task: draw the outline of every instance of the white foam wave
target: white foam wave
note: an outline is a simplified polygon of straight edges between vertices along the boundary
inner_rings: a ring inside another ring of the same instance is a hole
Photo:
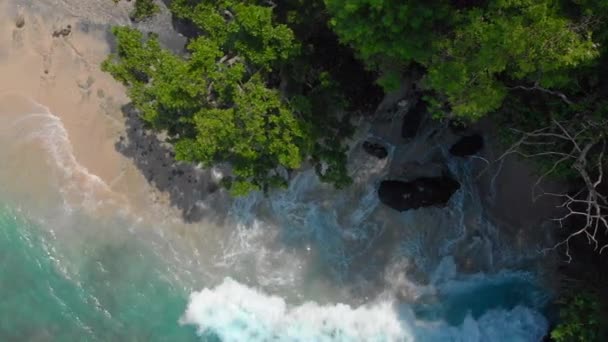
[[[469,312],[460,325],[451,325],[442,320],[424,320],[417,318],[410,307],[404,305],[399,312],[395,309],[394,300],[384,300],[376,303],[355,308],[342,304],[320,305],[311,301],[297,306],[289,306],[283,298],[262,293],[226,277],[223,283],[212,289],[206,289],[191,294],[188,308],[180,320],[180,324],[195,325],[200,336],[204,338],[214,336],[225,342],[236,341],[266,341],[270,340],[289,341],[459,341],[473,342],[490,341],[538,341],[546,332],[548,327],[545,318],[536,310],[522,306],[516,306],[511,309],[498,308],[489,310],[476,319]]]
[[[110,187],[98,176],[92,173],[77,161],[68,133],[61,119],[52,113],[49,108],[29,98],[25,99],[35,107],[36,112],[26,114],[13,121],[9,126],[16,134],[24,134],[17,140],[22,143],[36,142],[46,152],[49,161],[55,169],[59,171],[59,190],[64,196],[64,208],[70,210],[75,205],[91,208],[97,207],[99,203],[98,194],[110,192]]]
[[[201,336],[215,335],[223,341],[267,341],[271,340],[290,341],[413,341],[404,329],[391,302],[386,302],[355,308],[343,304],[329,305],[321,305],[311,302],[290,308],[283,298],[264,294],[243,285],[227,277],[223,283],[213,289],[206,289],[191,294],[189,306],[179,323],[196,325]]]

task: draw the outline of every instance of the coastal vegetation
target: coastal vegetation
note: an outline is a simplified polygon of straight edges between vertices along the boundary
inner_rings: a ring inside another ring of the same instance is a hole
[[[574,295],[566,300],[560,312],[561,323],[552,331],[550,336],[553,340],[558,342],[575,341],[598,341],[602,340],[602,330],[601,321],[602,313],[599,300],[596,295],[586,293]]]
[[[147,19],[160,12],[160,7],[152,0],[134,0],[134,6],[133,10],[131,14],[131,19],[136,22],[142,21]],[[116,3],[120,2],[120,0],[112,0]]]
[[[141,21],[146,19],[158,13],[160,9],[157,4],[155,4],[153,0],[135,0],[134,10],[131,15],[132,20],[137,21]]]
[[[280,17],[272,7],[240,1],[203,1],[195,4],[188,1],[173,1],[172,6],[175,17],[185,21],[193,33],[184,56],[176,55],[163,48],[154,35],[146,35],[132,28],[118,27],[113,31],[117,39],[117,53],[109,57],[101,67],[129,87],[129,94],[144,121],[153,129],[166,131],[174,144],[177,159],[211,166],[220,163],[228,163],[232,168],[232,177],[223,181],[233,194],[245,194],[252,190],[265,190],[286,185],[289,173],[306,162],[315,167],[320,178],[340,188],[351,183],[346,171],[346,147],[342,141],[354,131],[347,110],[349,97],[358,101],[357,96],[348,93],[348,86],[343,89],[328,67],[332,62],[321,60],[316,40],[310,38],[312,22],[300,22],[286,4]],[[360,67],[356,72],[365,73]]]
[[[142,119],[152,131],[165,132],[179,161],[231,167],[231,173],[222,183],[235,195],[286,186],[293,172],[306,166],[313,167],[321,180],[342,189],[352,182],[347,169],[349,142],[360,119],[371,116],[382,95],[398,89],[407,78],[416,78],[419,92],[436,120],[467,126],[488,117],[499,127],[506,155],[514,154],[533,159],[540,178],[558,178],[569,183],[572,190],[560,195],[567,214],[558,220],[567,228],[557,247],[564,247],[568,258],[576,257],[570,247],[574,237],[590,242],[581,248],[601,252],[608,246],[608,187],[604,177],[608,160],[605,156],[608,132],[608,2],[601,0],[438,0],[434,1],[360,0],[267,1],[245,0],[174,0],[169,7],[189,40],[184,53],[177,54],[163,47],[157,36],[128,27],[114,27],[117,49],[101,66],[129,89],[128,93]],[[585,292],[588,284],[581,282],[567,293],[561,322],[551,335],[556,341],[603,340],[599,327],[605,325],[600,314],[587,315],[579,314],[605,311],[607,296],[575,296],[571,293]],[[154,13],[152,1],[137,0],[138,19]]]

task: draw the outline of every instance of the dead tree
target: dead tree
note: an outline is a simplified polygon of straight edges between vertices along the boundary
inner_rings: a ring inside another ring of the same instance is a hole
[[[516,154],[526,158],[552,158],[552,162],[547,171],[543,172],[533,186],[533,199],[537,200],[541,196],[554,196],[563,199],[559,207],[564,209],[564,214],[554,220],[563,228],[567,222],[569,228],[568,235],[552,247],[544,250],[555,250],[563,246],[569,263],[572,259],[570,252],[570,241],[577,236],[584,236],[593,248],[601,253],[608,248],[608,242],[601,242],[600,234],[608,235],[608,198],[600,189],[604,181],[604,172],[607,165],[604,158],[608,128],[608,120],[587,117],[564,121],[553,120],[545,127],[529,132],[513,129],[511,130],[520,137],[506,152],[499,157],[500,162],[509,155]],[[552,193],[543,191],[541,187],[542,181],[559,168],[567,165],[571,167],[580,179],[582,184],[579,190],[571,193]]]

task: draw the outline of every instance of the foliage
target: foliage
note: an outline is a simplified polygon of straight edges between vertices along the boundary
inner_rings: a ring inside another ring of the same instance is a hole
[[[157,4],[154,3],[154,0],[136,0],[135,3],[134,9],[131,15],[132,20],[137,21],[142,21],[146,19],[151,17],[156,14],[160,11],[160,9]]]
[[[255,1],[219,0],[205,0],[196,2],[185,0],[175,0],[172,5],[172,9],[175,15],[192,21],[196,26],[202,30],[207,38],[221,46],[222,50],[239,56],[254,67],[270,70],[273,63],[287,60],[297,51],[297,47],[292,30],[284,24],[278,24],[273,21],[273,13],[270,7],[255,5]]]
[[[561,323],[555,327],[551,333],[551,338],[557,342],[572,342],[577,341],[586,342],[601,341],[600,333],[601,325],[601,310],[599,300],[596,296],[587,293],[583,293],[574,296],[567,300],[560,311],[560,319]]]
[[[135,0],[134,9],[130,16],[132,20],[137,22],[142,21],[149,18],[158,13],[160,9],[158,5],[154,3],[154,0]],[[113,0],[115,4],[121,0]]]
[[[537,127],[551,118],[598,113],[603,93],[603,58],[597,58],[603,50],[608,32],[602,24],[607,10],[605,2],[598,0],[435,0],[431,1],[361,0],[287,0],[279,3],[254,0],[173,0],[170,5],[174,16],[188,24],[190,38],[185,56],[178,56],[161,47],[156,38],[125,28],[116,28],[118,51],[104,63],[104,69],[129,87],[129,95],[151,129],[167,132],[180,160],[207,164],[228,163],[234,168],[233,189],[265,189],[286,184],[286,174],[310,161],[321,179],[342,188],[351,182],[346,167],[348,146],[343,142],[354,132],[351,117],[364,104],[361,100],[369,93],[364,80],[351,77],[362,73],[356,68],[349,49],[333,43],[334,33],[327,29],[328,22],[342,41],[353,47],[369,68],[383,75],[376,81],[387,91],[399,87],[406,66],[422,66],[426,73],[422,81],[431,111],[437,115],[448,113],[462,121],[474,121],[491,112],[499,112],[501,121],[523,129]],[[556,92],[570,95],[575,101],[561,101]]]
[[[427,64],[435,53],[435,46],[434,42],[440,39],[445,31],[449,30],[453,24],[452,10],[448,0],[419,1],[415,0],[388,0],[384,1],[370,0],[351,1],[347,0],[324,0],[328,10],[332,17],[330,24],[343,42],[354,47],[361,59],[365,61],[369,68],[373,70],[379,70],[382,75],[378,80],[378,84],[387,92],[397,89],[401,80],[401,75],[408,66],[413,63]]]
[[[102,64],[103,69],[127,86],[129,95],[144,121],[154,130],[167,132],[179,160],[210,165],[226,162],[232,166],[233,176],[223,182],[237,196],[253,190],[266,190],[287,184],[289,171],[299,168],[307,160],[312,162],[322,180],[341,188],[351,182],[346,169],[346,147],[343,142],[353,131],[349,116],[340,110],[347,105],[339,85],[323,67],[311,59],[315,49],[310,43],[303,50],[291,27],[279,22],[272,7],[256,5],[257,1],[202,1],[174,0],[171,8],[175,15],[190,24],[194,33],[187,45],[187,56],[178,56],[163,48],[154,35],[145,36],[139,31],[124,27],[115,27],[113,32],[117,39],[117,51]],[[295,27],[303,34],[312,23],[299,20]],[[288,13],[286,5],[281,8],[283,14]]]
[[[424,65],[427,70],[424,85],[435,92],[440,102],[447,102],[453,115],[462,119],[473,121],[500,108],[510,88],[518,84],[536,84],[549,88],[562,86],[572,81],[565,71],[584,64],[597,57],[597,46],[592,42],[589,26],[577,25],[565,16],[555,0],[513,0],[471,1],[470,5],[457,7],[458,1],[367,1],[325,0],[329,11],[333,15],[332,24],[343,41],[353,45],[372,68],[380,68],[385,75],[380,81],[386,85],[394,85],[396,66],[414,62]]]
[[[381,66],[397,64],[406,65],[413,61],[424,63],[430,60],[434,50],[433,43],[440,38],[442,32],[450,27],[452,23],[449,1],[445,0],[422,1],[410,0],[388,0],[384,1],[370,0],[351,1],[347,0],[325,0],[327,9],[333,17],[331,21],[332,26],[344,42],[355,46],[361,57],[373,66]]]
[[[592,149],[588,155],[588,162],[594,166],[598,161],[600,147],[608,133],[608,128],[588,123],[608,121],[608,81],[608,51],[605,44],[608,40],[608,31],[601,23],[608,18],[608,3],[591,0],[577,0],[575,4],[565,5],[566,12],[572,22],[578,22],[579,26],[587,28],[595,43],[599,56],[580,65],[561,70],[560,79],[567,80],[558,87],[537,89],[533,87],[512,89],[498,112],[493,115],[504,129],[500,132],[507,146],[518,140],[518,133],[514,134],[513,129],[530,132],[550,125],[551,120],[570,123],[568,129],[574,132],[581,132],[577,137],[578,141],[587,143],[595,140],[599,147]],[[545,153],[542,157],[533,159],[542,175],[551,170],[550,176],[557,178],[575,180],[579,175],[573,167],[573,161],[569,160],[553,167],[560,158],[556,155],[547,154],[549,146],[551,151],[567,153],[572,150],[572,144],[561,139],[552,139],[552,141],[544,141],[546,145],[528,145],[523,148],[525,153],[532,154]]]
[[[558,87],[567,84],[570,80],[563,75],[563,70],[577,66],[597,57],[597,52],[588,32],[578,32],[566,18],[560,15],[553,0],[515,0],[513,1],[492,1],[486,9],[472,9],[459,16],[459,23],[452,34],[437,43],[440,53],[434,56],[428,67],[427,85],[442,94],[450,104],[454,115],[474,120],[501,107],[507,93],[509,81],[522,84],[534,83],[546,88]]]
[[[277,166],[289,169],[298,168],[302,160],[301,147],[306,148],[305,134],[306,126],[301,123],[276,90],[265,87],[260,71],[253,73],[247,71],[248,65],[240,61],[229,63],[219,62],[225,53],[217,42],[205,37],[198,38],[189,44],[190,58],[183,59],[162,48],[154,36],[145,38],[139,31],[124,27],[113,30],[118,42],[118,54],[110,57],[102,67],[129,87],[129,95],[141,113],[143,119],[154,128],[168,131],[174,139],[177,160],[200,162],[209,165],[219,162],[230,162],[234,169],[235,179],[232,184],[235,193],[244,193],[248,190],[265,188],[278,182]],[[263,59],[268,63],[270,56],[255,60],[260,63]]]

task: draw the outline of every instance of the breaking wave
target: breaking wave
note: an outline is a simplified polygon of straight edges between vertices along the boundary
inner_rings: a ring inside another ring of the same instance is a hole
[[[499,308],[488,310],[479,317],[468,311],[461,324],[452,324],[440,319],[420,319],[412,307],[403,305],[398,307],[395,300],[387,299],[359,307],[353,307],[343,304],[320,304],[312,302],[291,306],[281,297],[266,294],[227,278],[221,284],[214,288],[191,293],[188,308],[180,320],[180,324],[195,325],[202,340],[239,341],[355,341],[464,341],[470,342],[483,341],[537,341],[543,336],[547,328],[547,323],[544,317],[536,310],[520,305],[509,309]]]
[[[343,304],[329,305],[321,305],[311,302],[290,308],[283,298],[262,293],[241,284],[227,277],[223,283],[213,289],[206,289],[191,294],[188,307],[180,322],[184,324],[195,324],[200,335],[207,338],[216,337],[223,341],[266,341],[270,340],[291,341],[389,341],[412,340],[402,326],[392,304],[387,302],[355,308]]]
[[[9,95],[22,102],[27,102],[30,109],[25,113],[14,113],[15,117],[6,122],[7,118],[3,118],[2,138],[10,142],[12,153],[28,153],[46,159],[50,169],[42,171],[47,174],[41,174],[48,183],[55,183],[64,200],[64,207],[68,209],[82,206],[86,208],[93,209],[99,206],[101,198],[107,199],[107,195],[111,192],[110,187],[99,177],[89,171],[86,167],[79,163],[74,154],[73,147],[61,118],[53,114],[49,108],[29,98],[16,95]],[[32,167],[31,164],[24,167]],[[37,150],[42,151],[41,155]]]

